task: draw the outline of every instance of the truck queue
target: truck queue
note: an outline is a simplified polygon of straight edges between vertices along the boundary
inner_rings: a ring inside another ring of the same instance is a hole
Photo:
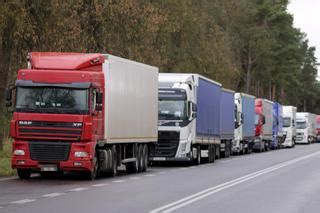
[[[223,85],[196,73],[157,73],[159,68],[106,54],[62,53],[30,53],[28,57],[28,69],[19,69],[15,85],[6,92],[7,106],[12,106],[14,112],[10,127],[10,133],[13,138],[12,167],[16,168],[21,179],[29,178],[32,173],[79,172],[92,179],[99,175],[115,176],[120,165],[124,165],[128,173],[146,172],[148,165],[157,162],[183,162],[187,164],[200,164],[204,162],[213,162],[217,159],[234,155],[248,154],[253,151],[260,152],[287,147],[293,147],[298,143],[310,144],[318,140],[320,118],[314,114],[306,112],[298,112],[295,106],[284,106],[280,103],[223,88]]]

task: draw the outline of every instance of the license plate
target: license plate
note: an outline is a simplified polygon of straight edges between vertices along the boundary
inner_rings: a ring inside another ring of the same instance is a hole
[[[48,172],[52,172],[57,171],[57,165],[40,165],[41,171]]]
[[[153,160],[156,161],[165,161],[167,159],[164,157],[154,157]]]

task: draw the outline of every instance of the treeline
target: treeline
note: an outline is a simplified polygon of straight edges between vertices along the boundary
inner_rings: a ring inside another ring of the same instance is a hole
[[[309,46],[306,35],[299,30],[293,27],[293,17],[287,11],[288,0],[100,0],[44,0],[34,0],[12,1],[0,0],[0,100],[3,100],[4,90],[7,85],[14,82],[17,69],[26,66],[26,56],[29,51],[48,51],[99,52],[108,53],[154,65],[160,67],[160,72],[194,72],[199,73],[222,83],[225,87],[288,104],[296,105],[299,109],[320,113],[320,85],[316,80],[317,71],[316,67],[315,48]]]

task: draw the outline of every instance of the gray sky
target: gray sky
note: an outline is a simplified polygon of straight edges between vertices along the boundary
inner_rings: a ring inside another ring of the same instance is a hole
[[[294,15],[294,26],[301,29],[301,31],[306,33],[309,40],[309,45],[311,46],[315,46],[316,48],[316,56],[318,60],[318,64],[320,61],[320,0],[290,0],[290,3],[288,7],[288,11],[292,14]],[[319,75],[320,66],[318,69],[318,73]]]

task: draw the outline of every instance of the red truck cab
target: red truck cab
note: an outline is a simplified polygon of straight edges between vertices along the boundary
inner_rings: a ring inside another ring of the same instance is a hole
[[[60,53],[39,53],[35,52],[28,55],[28,68],[19,70],[17,74],[17,79],[15,83],[14,96],[14,111],[12,120],[10,126],[10,133],[13,138],[12,168],[16,168],[20,178],[29,178],[32,171],[84,171],[90,173],[94,170],[94,151],[97,141],[103,137],[104,126],[103,119],[104,109],[97,107],[103,102],[104,80],[104,76],[102,72],[102,65],[105,59],[102,54]]]
[[[261,136],[263,133],[263,126],[265,122],[265,119],[263,113],[262,99],[256,99],[255,102],[255,114],[256,112],[255,121],[255,136]]]
[[[317,131],[316,130],[317,134],[317,142],[320,142],[320,115],[317,115],[316,118],[316,129]]]

